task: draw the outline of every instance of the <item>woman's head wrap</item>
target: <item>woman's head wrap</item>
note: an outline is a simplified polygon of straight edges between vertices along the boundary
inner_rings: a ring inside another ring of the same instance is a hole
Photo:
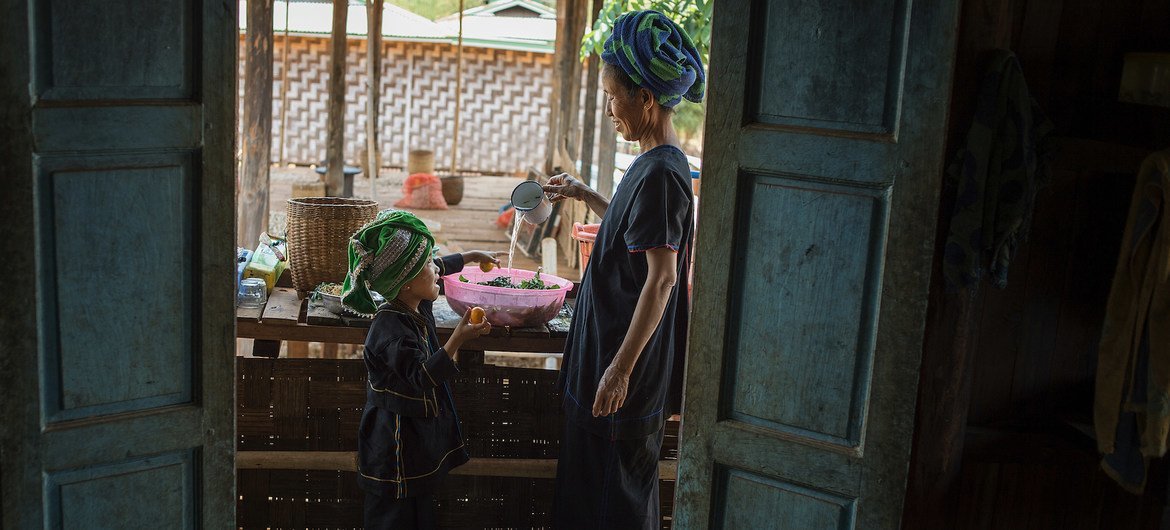
[[[604,62],[618,66],[638,85],[649,90],[657,96],[659,104],[671,109],[684,98],[696,103],[702,100],[705,88],[705,74],[699,54],[690,37],[673,21],[658,11],[646,10],[626,13],[616,19],[612,33],[606,41],[601,56]]]
[[[343,304],[358,314],[369,315],[377,311],[377,307],[372,298],[371,291],[377,292],[388,301],[394,300],[403,286],[417,276],[430,259],[434,240],[423,222],[411,213],[397,210],[384,210],[378,214],[377,219],[358,230],[351,238],[348,246],[349,272],[345,279],[341,296]]]

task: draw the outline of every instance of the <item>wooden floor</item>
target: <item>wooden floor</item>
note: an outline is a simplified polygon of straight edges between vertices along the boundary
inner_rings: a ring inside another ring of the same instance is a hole
[[[498,251],[505,267],[510,240],[508,232],[495,224],[500,208],[508,204],[511,191],[524,178],[501,176],[482,176],[478,177],[466,177],[463,201],[445,210],[410,210],[430,225],[442,252],[457,252],[473,250]],[[304,167],[272,168],[270,182],[270,212],[282,219],[294,182],[319,178],[312,169]],[[379,201],[380,208],[392,207],[402,196],[402,183],[405,177],[403,171],[387,171],[379,175],[377,190],[373,198]],[[513,267],[520,269],[535,270],[539,263],[516,249]],[[581,280],[579,269],[567,267],[563,259],[558,259],[558,276],[575,281]],[[354,195],[370,199],[371,191],[369,180],[360,176],[354,181]]]

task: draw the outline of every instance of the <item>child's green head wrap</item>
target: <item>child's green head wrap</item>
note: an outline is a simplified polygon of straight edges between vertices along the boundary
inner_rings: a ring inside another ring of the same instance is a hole
[[[395,299],[404,285],[417,276],[430,259],[434,240],[423,222],[414,215],[406,211],[384,210],[378,214],[377,219],[358,230],[350,239],[348,248],[349,270],[343,285],[342,300],[345,306],[360,314],[369,315],[377,311],[377,306],[372,299],[371,291],[377,292],[388,301]]]

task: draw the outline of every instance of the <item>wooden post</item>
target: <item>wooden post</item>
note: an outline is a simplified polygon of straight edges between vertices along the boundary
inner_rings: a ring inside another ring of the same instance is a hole
[[[346,69],[346,30],[348,6],[347,0],[333,0],[333,18],[331,42],[331,65],[329,82],[328,103],[327,160],[326,187],[328,196],[341,196],[343,192],[345,99],[346,83],[345,77]]]
[[[289,81],[288,73],[290,68],[289,46],[290,47],[289,13],[291,5],[291,0],[284,0],[285,9],[283,43],[282,50],[282,74],[281,107],[280,118],[281,122],[279,144],[279,153],[278,160],[281,165],[287,164],[285,149],[287,134],[287,117],[288,101],[287,97]]]
[[[612,196],[613,174],[615,167],[616,145],[616,131],[612,124],[603,122],[600,132],[598,164],[598,176],[596,190],[608,199]]]
[[[579,124],[581,77],[582,70],[579,52],[589,8],[592,4],[586,0],[565,0],[557,3],[557,31],[553,81],[553,93],[550,103],[550,128],[545,167],[546,174],[553,175],[556,168],[576,173],[574,156],[578,151],[577,139]]]
[[[588,58],[585,91],[585,108],[580,157],[581,165],[581,181],[590,186],[594,185],[593,174],[595,135],[598,121],[597,97],[599,77],[600,59],[596,53],[591,53]],[[590,23],[585,24],[588,26],[598,18],[603,4],[602,0],[593,0]]]
[[[463,20],[464,0],[459,0],[459,23],[457,48],[456,75],[454,110],[454,124],[452,150],[451,166],[450,175],[455,175],[457,170],[460,121],[462,72],[463,48]]]
[[[366,173],[370,181],[370,198],[376,201],[376,181],[380,164],[379,140],[380,104],[380,85],[382,62],[382,30],[383,0],[368,0],[367,5],[368,34],[367,69],[368,88],[367,93],[367,121],[366,125],[367,141]]]
[[[247,19],[245,73],[245,95],[243,112],[244,143],[239,210],[239,245],[249,248],[254,247],[261,232],[266,231],[269,205],[269,173],[271,149],[272,123],[273,45],[273,0],[252,0],[247,3]]]

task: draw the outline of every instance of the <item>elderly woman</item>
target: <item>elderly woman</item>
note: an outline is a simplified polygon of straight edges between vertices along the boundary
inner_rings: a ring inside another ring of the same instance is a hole
[[[602,220],[582,282],[560,377],[566,421],[557,473],[554,518],[557,528],[659,528],[658,461],[665,419],[679,411],[689,305],[687,286],[694,216],[689,167],[670,119],[674,108],[683,98],[699,102],[704,92],[704,67],[690,38],[671,20],[655,10],[622,14],[604,46],[602,80],[606,96],[605,113],[626,140],[640,143],[641,153],[626,172],[611,201],[566,174],[553,177],[545,188],[554,200],[574,199],[584,201]]]

